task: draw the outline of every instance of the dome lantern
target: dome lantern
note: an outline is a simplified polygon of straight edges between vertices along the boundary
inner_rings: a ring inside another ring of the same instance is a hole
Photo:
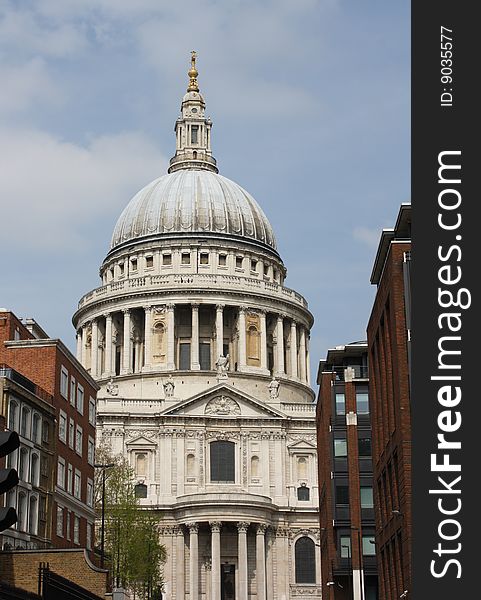
[[[188,73],[189,79],[189,84],[181,105],[181,115],[175,123],[176,145],[176,154],[170,161],[169,173],[184,169],[195,169],[206,170],[218,173],[215,159],[212,155],[211,146],[211,133],[212,123],[210,119],[205,117],[205,101],[200,93],[197,79],[198,73],[196,66],[196,51],[191,52],[191,68]]]

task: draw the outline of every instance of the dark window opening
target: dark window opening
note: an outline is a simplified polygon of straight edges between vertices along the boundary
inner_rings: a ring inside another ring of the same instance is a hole
[[[298,501],[309,501],[310,499],[310,490],[307,486],[302,486],[297,489],[297,497]]]
[[[212,482],[224,482],[235,483],[235,443],[226,441],[217,441],[210,444],[210,458],[211,476],[210,478]]]
[[[296,583],[302,583],[307,584],[316,583],[315,552],[315,544],[309,537],[302,537],[295,543],[295,573]]]

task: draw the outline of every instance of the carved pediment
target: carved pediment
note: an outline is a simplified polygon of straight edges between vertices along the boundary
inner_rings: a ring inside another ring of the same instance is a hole
[[[199,394],[181,402],[163,412],[162,415],[183,416],[195,416],[207,418],[285,418],[284,414],[278,410],[226,384],[220,384],[205,392]]]

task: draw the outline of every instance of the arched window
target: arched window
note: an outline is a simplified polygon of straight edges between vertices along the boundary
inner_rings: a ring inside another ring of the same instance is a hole
[[[186,458],[186,471],[187,477],[194,477],[195,475],[195,458],[194,454],[188,454]]]
[[[29,533],[36,535],[37,533],[37,499],[34,495],[30,497],[29,506],[28,529]]]
[[[26,448],[21,448],[20,453],[20,457],[18,471],[18,476],[20,481],[27,481],[28,473],[28,452]]]
[[[299,501],[309,501],[310,499],[310,490],[307,486],[302,486],[297,489],[297,497]]]
[[[39,485],[39,457],[36,453],[32,453],[31,458],[31,481],[32,485],[37,486]]]
[[[140,453],[136,454],[136,475],[139,477],[145,477],[147,474],[147,457],[145,453]]]
[[[250,325],[247,330],[247,356],[249,364],[256,365],[260,358],[260,335],[258,330],[255,325]]]
[[[30,416],[31,412],[30,409],[24,406],[22,409],[21,422],[20,433],[23,437],[27,438],[30,437]]]
[[[298,479],[307,479],[307,459],[304,457],[299,457],[298,460],[297,468],[298,474]]]
[[[235,445],[233,442],[223,441],[215,441],[210,444],[210,478],[212,482],[220,482],[235,483]]]
[[[34,412],[33,416],[32,425],[32,440],[36,443],[40,443],[40,436],[41,418],[39,414]]]
[[[259,457],[257,456],[252,456],[251,461],[251,478],[255,478],[259,477]]]
[[[20,492],[18,496],[17,519],[17,528],[21,531],[25,531],[26,527],[27,499],[25,492]]]
[[[166,358],[166,333],[164,324],[161,322],[159,322],[154,325],[153,331],[152,350],[152,362],[157,363],[161,363],[165,362]]]
[[[9,406],[9,429],[12,431],[17,430],[17,424],[18,406],[17,402],[11,400]]]
[[[307,584],[316,583],[315,550],[315,545],[312,539],[306,536],[305,536],[298,539],[295,545],[295,575],[296,583]]]

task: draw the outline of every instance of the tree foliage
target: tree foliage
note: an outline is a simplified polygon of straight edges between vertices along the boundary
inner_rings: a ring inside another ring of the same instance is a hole
[[[158,530],[159,516],[149,510],[142,509],[135,494],[134,473],[127,461],[122,455],[113,455],[109,447],[101,446],[96,450],[96,463],[106,465],[114,465],[105,469],[105,553],[109,556],[113,584],[117,587],[122,587],[132,590],[138,600],[154,600],[159,597],[163,582],[162,566],[166,559],[165,547],[160,543]],[[103,469],[99,467],[96,471],[95,498],[97,513],[101,517],[103,481]],[[100,546],[101,530],[97,527],[97,539]]]

